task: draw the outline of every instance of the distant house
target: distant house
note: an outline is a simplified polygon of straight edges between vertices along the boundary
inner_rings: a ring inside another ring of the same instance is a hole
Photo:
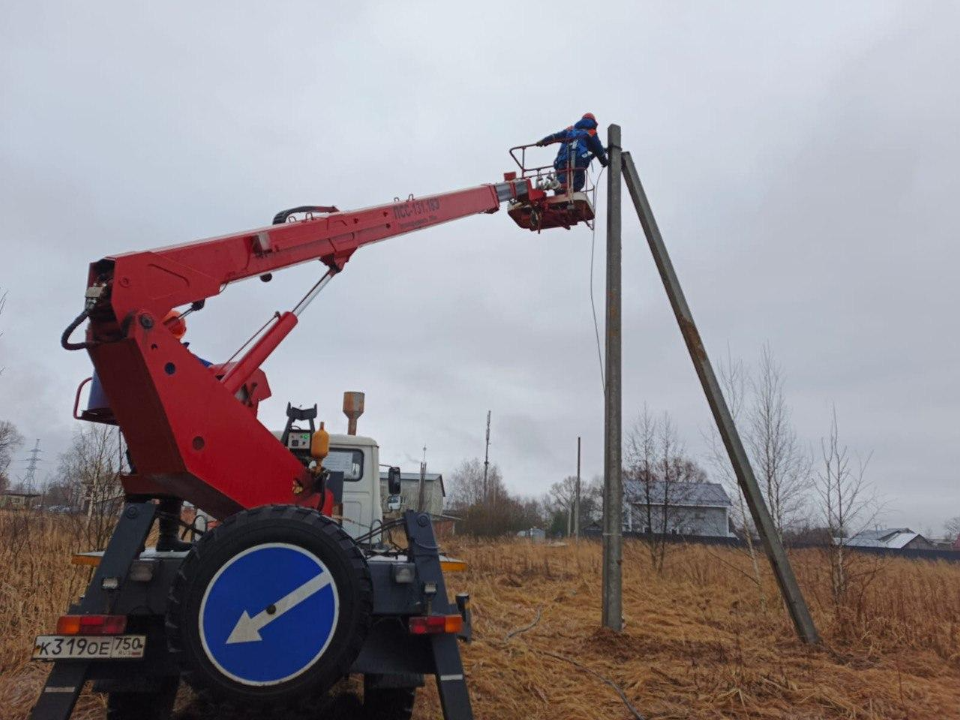
[[[424,484],[424,505],[423,510],[431,516],[434,531],[438,539],[443,539],[455,534],[455,523],[460,519],[443,513],[445,494],[445,488],[442,475],[438,473],[426,473]],[[405,510],[417,510],[419,501],[420,473],[401,473],[401,491],[398,503],[396,498],[388,495],[388,472],[380,472],[381,490],[381,504],[384,518],[398,518]]]
[[[0,493],[0,508],[13,510],[26,509],[31,509],[37,506],[39,502],[40,494],[32,493],[8,492]]]
[[[849,547],[878,548],[895,550],[910,549],[922,549],[929,550],[936,549],[936,545],[919,533],[915,532],[908,528],[890,528],[884,529],[865,530],[850,538],[842,540],[842,544]]]
[[[380,472],[382,510],[385,514],[391,511],[417,509],[419,500],[420,473],[401,473],[400,508],[388,508],[389,499],[388,490],[388,472]],[[435,517],[440,517],[443,513],[445,490],[442,475],[438,473],[426,473],[424,485],[424,511]]]
[[[546,531],[540,528],[530,528],[526,530],[522,530],[517,533],[517,537],[541,541],[546,539]]]
[[[657,481],[645,483],[635,480],[626,480],[624,487],[624,530],[632,532],[715,537],[729,537],[731,500],[719,483],[665,483]]]

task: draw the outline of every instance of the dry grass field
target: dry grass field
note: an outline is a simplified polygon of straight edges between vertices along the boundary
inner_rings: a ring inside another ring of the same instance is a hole
[[[624,561],[625,632],[619,636],[599,630],[600,547],[592,541],[553,547],[514,541],[487,543],[458,540],[450,549],[471,563],[467,572],[449,577],[451,589],[472,593],[476,640],[463,651],[476,713],[482,719],[616,720],[635,717],[619,693],[644,717],[664,719],[777,718],[786,720],[911,718],[960,718],[960,567],[942,563],[864,560],[848,598],[839,607],[832,598],[826,561],[817,550],[794,553],[795,567],[825,641],[822,649],[808,650],[795,641],[768,572],[761,593],[753,581],[749,557],[732,549],[678,546],[670,549],[662,574],[653,573],[645,545],[627,542]],[[56,618],[82,589],[88,571],[68,564],[78,540],[67,519],[0,513],[0,719],[24,718],[40,689],[47,667],[27,662],[33,635],[52,628]],[[418,701],[418,719],[440,718],[435,690],[429,686]],[[99,696],[85,694],[75,718],[103,718],[104,704]],[[179,701],[180,718],[208,718],[219,713],[198,709],[186,690]]]

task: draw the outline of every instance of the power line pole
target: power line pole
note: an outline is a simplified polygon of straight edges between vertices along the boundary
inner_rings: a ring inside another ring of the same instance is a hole
[[[27,462],[26,474],[22,480],[26,493],[32,493],[36,480],[36,472],[39,462],[43,461],[39,457],[42,452],[40,448],[40,439],[37,438],[33,449],[27,453],[31,456]]]
[[[485,455],[483,481],[483,490],[484,502],[489,499],[488,477],[489,459],[490,433],[491,417],[491,411],[488,410],[486,425],[486,434]]]
[[[622,448],[621,342],[621,128],[612,123],[608,128],[607,244],[606,261],[606,319],[604,457],[602,620],[604,626],[617,632],[622,631]]]
[[[581,492],[581,436],[577,437],[577,464],[574,509],[574,536],[578,541],[580,533],[580,514]]]
[[[630,153],[623,153],[623,171],[628,189],[673,310],[714,418],[765,549],[796,630],[801,640],[809,644],[819,644],[819,636],[763,497],[746,453],[679,282]]]

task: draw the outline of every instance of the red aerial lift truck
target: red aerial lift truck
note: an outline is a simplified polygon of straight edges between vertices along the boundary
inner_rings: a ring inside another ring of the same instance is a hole
[[[74,415],[83,420],[119,425],[127,446],[130,471],[121,477],[126,505],[84,595],[58,623],[56,633],[38,638],[33,657],[54,663],[31,719],[67,720],[86,681],[108,694],[110,718],[168,718],[181,677],[213,700],[275,711],[312,702],[346,674],[363,674],[365,711],[369,717],[408,720],[423,675],[435,675],[446,720],[473,718],[456,637],[470,637],[469,599],[464,594],[449,602],[430,516],[410,510],[394,522],[406,531],[406,549],[389,549],[382,541],[386,525],[359,537],[350,537],[332,516],[341,498],[344,474],[324,466],[330,436],[314,427],[315,411],[288,409],[288,425],[280,440],[257,420],[257,408],[271,393],[261,365],[297,324],[301,313],[361,246],[480,213],[494,213],[505,202],[519,227],[536,231],[591,222],[594,209],[586,193],[549,192],[552,168],[528,168],[514,155],[521,168],[498,183],[351,211],[307,205],[279,213],[271,226],[161,249],[110,256],[90,264],[84,310],[62,335],[64,348],[89,352],[101,401]],[[250,277],[269,281],[276,270],[319,259],[326,273],[291,311],[282,312],[231,361],[210,365],[192,354],[170,328],[230,284]],[[177,536],[183,500],[221,521],[192,544]],[[69,338],[86,321],[90,321],[80,343]],[[146,548],[153,527],[160,527],[156,548]]]

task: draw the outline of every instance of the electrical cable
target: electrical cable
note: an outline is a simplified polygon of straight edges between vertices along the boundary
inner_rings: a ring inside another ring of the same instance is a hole
[[[604,373],[604,365],[599,332],[599,326],[595,304],[594,285],[595,236],[596,234],[596,221],[595,219],[592,228],[591,249],[589,290],[591,306],[596,339],[600,372],[602,392],[606,389]],[[600,178],[601,178],[605,169],[603,167],[594,182],[594,207],[596,207],[596,200]]]
[[[355,542],[359,543],[368,540],[372,539],[373,536],[379,533],[381,534],[385,531],[401,525],[405,522],[403,518],[399,518],[385,523],[381,522],[381,526],[355,538]]]

